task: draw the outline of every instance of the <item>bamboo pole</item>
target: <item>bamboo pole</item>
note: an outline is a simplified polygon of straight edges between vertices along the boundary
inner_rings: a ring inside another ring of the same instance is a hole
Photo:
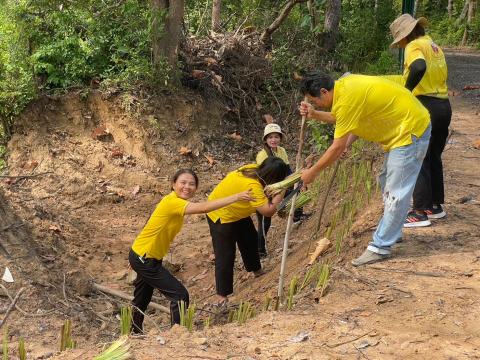
[[[133,300],[133,296],[127,294],[119,290],[111,289],[105,286],[95,283],[93,283],[93,287],[98,291],[124,299],[129,301]],[[153,302],[149,302],[148,306],[154,309],[160,310],[160,311],[165,313],[170,314],[170,310],[167,308],[163,306]]]
[[[291,205],[287,223],[286,233],[285,233],[282,256],[280,272],[279,279],[278,292],[278,296],[279,302],[283,302],[283,297],[284,277],[288,252],[288,248],[289,238],[291,230],[295,208],[295,202],[298,194],[294,194],[291,201]],[[299,146],[296,157],[296,171],[300,170],[302,166],[302,155],[304,140],[304,136],[306,117],[302,116],[300,132],[299,139]],[[298,182],[296,186],[299,186]]]

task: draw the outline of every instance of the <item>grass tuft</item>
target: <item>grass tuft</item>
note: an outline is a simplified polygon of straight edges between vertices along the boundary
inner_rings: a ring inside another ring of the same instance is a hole
[[[19,357],[20,360],[26,360],[26,352],[25,345],[23,337],[21,337],[19,341],[18,349]]]
[[[189,305],[187,309],[184,301],[180,301],[179,303],[180,313],[180,324],[181,326],[185,326],[189,331],[193,331],[193,327],[195,316],[196,306],[194,303]]]
[[[60,351],[63,351],[67,349],[71,349],[75,348],[75,342],[72,340],[71,335],[72,325],[71,320],[67,319],[66,319],[63,325],[62,324],[61,332]]]
[[[127,337],[122,337],[111,344],[111,346],[104,351],[99,355],[92,360],[125,360],[130,358],[129,350],[130,346],[127,341]]]
[[[131,331],[132,315],[132,307],[130,306],[124,306],[126,307],[121,307],[120,312],[120,331],[121,335],[129,335],[130,331]]]

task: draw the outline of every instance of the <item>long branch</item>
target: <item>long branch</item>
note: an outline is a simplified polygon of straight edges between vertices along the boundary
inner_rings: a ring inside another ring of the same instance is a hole
[[[290,0],[285,6],[282,10],[278,16],[264,31],[261,36],[261,41],[265,43],[269,43],[271,39],[271,35],[279,28],[282,23],[288,16],[291,11],[296,4],[299,3],[305,2],[308,0]]]

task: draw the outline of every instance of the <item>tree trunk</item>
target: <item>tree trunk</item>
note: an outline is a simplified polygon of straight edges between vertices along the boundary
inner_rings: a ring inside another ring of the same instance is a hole
[[[468,4],[467,21],[464,32],[462,40],[461,46],[465,46],[467,44],[468,36],[468,31],[472,22],[474,14],[475,2],[475,0],[468,0]]]
[[[294,6],[298,3],[306,2],[308,0],[289,0],[278,16],[264,31],[261,36],[261,41],[265,44],[270,44],[272,34],[279,28],[282,23],[288,16]]]
[[[457,19],[456,22],[457,26],[459,24],[466,18],[469,6],[469,0],[465,0],[464,6],[460,15]]]
[[[220,32],[221,30],[221,0],[213,0],[212,13],[212,30],[215,32]]]
[[[164,59],[172,67],[176,66],[178,48],[181,39],[183,18],[184,14],[184,0],[152,0],[152,6],[153,17],[152,28],[152,47],[154,67],[158,70],[160,69]]]
[[[324,49],[328,52],[331,52],[336,46],[338,40],[339,34],[339,25],[341,14],[341,0],[328,0],[325,16],[324,29],[324,33],[322,34],[323,44]]]
[[[448,0],[447,10],[448,14],[448,17],[450,21],[452,17],[453,5],[453,0]]]
[[[307,7],[309,11],[310,18],[311,24],[311,29],[313,30],[315,29],[317,25],[316,20],[316,11],[315,4],[314,0],[308,0],[307,3]]]

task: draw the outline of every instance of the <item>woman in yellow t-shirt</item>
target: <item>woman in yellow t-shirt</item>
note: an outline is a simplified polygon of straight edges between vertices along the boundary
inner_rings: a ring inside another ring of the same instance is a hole
[[[448,97],[447,78],[447,66],[444,55],[441,49],[425,32],[424,28],[428,21],[424,18],[414,19],[410,14],[403,14],[390,25],[390,29],[394,38],[391,46],[397,46],[405,49],[405,55],[404,70],[402,82],[418,99],[430,113],[432,130],[428,150],[423,162],[413,193],[413,208],[408,214],[404,227],[419,227],[432,225],[429,219],[445,218],[446,214],[441,205],[444,203],[444,192],[443,169],[441,156],[445,146],[448,135],[452,112]]]
[[[260,276],[263,272],[261,266],[257,242],[257,232],[250,216],[257,211],[264,216],[270,217],[276,212],[276,208],[283,198],[283,193],[279,194],[269,201],[264,193],[264,186],[281,181],[287,176],[289,168],[282,159],[275,157],[268,157],[260,165],[254,164],[246,165],[230,173],[217,185],[209,196],[209,200],[215,200],[229,195],[240,190],[251,189],[254,200],[249,202],[235,203],[220,209],[208,213],[207,218],[210,229],[215,257],[215,271],[216,289],[218,297],[218,304],[222,305],[227,303],[227,296],[233,293],[233,275],[236,247],[238,246],[246,271],[254,272],[255,276]]]
[[[277,157],[283,160],[289,166],[289,159],[286,150],[280,145],[284,137],[284,135],[279,124],[271,123],[265,126],[263,136],[263,149],[259,151],[256,157],[256,161],[257,165],[262,164],[264,160],[270,157]],[[271,224],[271,217],[263,216],[261,213],[257,212],[258,227],[257,234],[259,254],[261,258],[267,257],[266,242],[266,237]],[[303,209],[296,209],[294,215],[294,221],[295,223],[303,219]],[[288,175],[292,173],[290,165]]]
[[[179,301],[184,301],[187,307],[189,302],[189,295],[187,290],[162,264],[162,260],[168,251],[171,243],[182,227],[185,215],[207,213],[235,203],[241,206],[253,200],[250,189],[246,188],[240,192],[234,190],[231,194],[204,202],[196,203],[188,201],[193,197],[198,186],[198,177],[191,169],[181,169],[175,174],[172,181],[172,192],[164,197],[159,203],[141,232],[134,241],[129,254],[129,263],[137,275],[134,289],[132,332],[137,333],[143,333],[144,313],[151,299],[155,288],[170,300],[171,324],[180,323]]]

